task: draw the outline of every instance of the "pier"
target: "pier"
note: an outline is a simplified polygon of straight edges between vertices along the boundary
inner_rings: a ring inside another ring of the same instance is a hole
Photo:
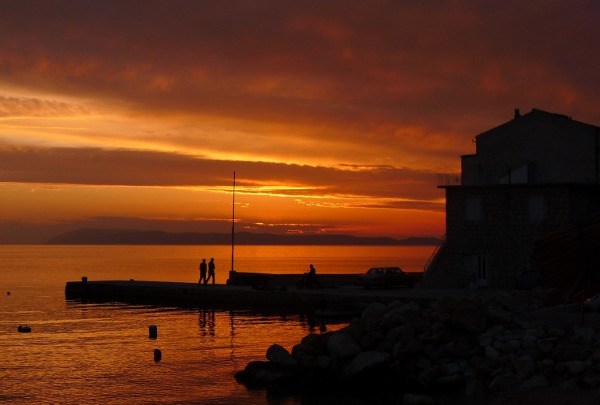
[[[345,304],[378,302],[387,303],[402,299],[421,301],[429,301],[440,297],[441,291],[436,289],[420,288],[418,283],[415,288],[373,289],[367,290],[351,283],[357,275],[319,275],[319,280],[324,287],[316,289],[299,289],[290,281],[299,279],[297,275],[270,275],[269,284],[257,286],[216,284],[200,285],[194,283],[129,280],[70,281],[66,283],[65,292],[66,299],[96,302],[114,302],[183,307],[197,307],[208,306],[225,308],[246,309],[261,307],[303,310],[327,306],[336,306]],[[467,290],[452,291],[452,295],[465,296],[473,293]],[[443,294],[450,293],[445,290]]]

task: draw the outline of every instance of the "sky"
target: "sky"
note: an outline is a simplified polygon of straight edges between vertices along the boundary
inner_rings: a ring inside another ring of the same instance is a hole
[[[230,232],[234,215],[236,231],[405,237],[416,236],[442,237],[445,232],[445,193],[438,186],[438,174],[460,172],[460,155],[475,153],[474,136],[512,119],[516,107],[524,114],[535,108],[566,115],[583,122],[600,126],[600,1],[349,1],[109,1],[6,1],[0,2],[0,243],[41,243],[55,234],[81,228],[148,229],[176,232]],[[235,215],[233,203],[233,173],[235,177]]]

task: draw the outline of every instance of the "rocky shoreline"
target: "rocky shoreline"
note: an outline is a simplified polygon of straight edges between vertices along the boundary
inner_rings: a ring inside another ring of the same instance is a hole
[[[596,329],[577,326],[560,327],[542,322],[532,322],[523,318],[522,314],[544,308],[546,304],[544,290],[530,292],[499,292],[483,294],[468,298],[443,297],[429,302],[396,301],[389,304],[373,303],[363,312],[362,317],[353,319],[348,326],[334,332],[307,335],[290,352],[276,344],[268,348],[265,361],[251,362],[235,375],[236,380],[250,387],[279,387],[300,392],[337,389],[380,392],[386,390],[404,393],[404,403],[434,404],[436,396],[447,393],[474,400],[490,398],[544,388],[555,388],[567,392],[600,388],[600,335]]]

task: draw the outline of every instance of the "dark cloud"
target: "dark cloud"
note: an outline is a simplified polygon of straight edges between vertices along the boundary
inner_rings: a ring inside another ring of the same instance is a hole
[[[237,184],[240,193],[297,196],[307,195],[364,198],[425,200],[437,200],[443,195],[435,186],[436,178],[433,173],[386,166],[343,166],[336,168],[277,163],[240,161],[236,162],[205,159],[179,154],[119,149],[109,150],[90,148],[51,148],[6,146],[0,148],[0,182],[127,186],[144,186],[217,188],[230,183],[232,172],[237,172]],[[381,203],[392,207],[393,203]]]
[[[596,23],[600,13],[598,2],[535,1],[477,2],[443,1],[433,5],[421,2],[372,1],[284,2],[279,1],[211,3],[191,1],[166,2],[126,2],[63,1],[57,2],[2,2],[0,36],[4,39],[0,55],[0,78],[8,82],[79,95],[101,96],[121,100],[134,110],[165,114],[203,114],[249,120],[282,122],[288,125],[328,123],[339,128],[354,128],[353,135],[368,132],[375,138],[386,136],[376,131],[382,121],[392,126],[415,125],[434,132],[439,129],[468,132],[467,138],[486,129],[491,119],[497,120],[510,114],[513,107],[549,109],[579,117],[584,121],[600,122],[600,107],[594,89],[600,87],[600,57],[593,46],[600,42],[600,29]],[[348,135],[329,131],[331,137]]]

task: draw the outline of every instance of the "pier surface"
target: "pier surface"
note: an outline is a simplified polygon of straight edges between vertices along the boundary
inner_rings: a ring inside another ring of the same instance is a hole
[[[212,306],[243,309],[257,307],[307,309],[340,304],[380,302],[388,303],[399,299],[428,300],[439,298],[441,291],[432,289],[410,288],[402,287],[388,290],[380,289],[367,290],[355,285],[343,285],[313,289],[300,289],[294,286],[275,286],[256,288],[245,286],[217,284],[200,285],[193,283],[146,281],[104,280],[106,281],[72,281],[66,283],[65,292],[66,299],[99,302],[141,303],[152,305],[164,305],[182,307],[199,307],[208,305]],[[455,290],[452,295],[462,296],[470,294],[468,290]]]

